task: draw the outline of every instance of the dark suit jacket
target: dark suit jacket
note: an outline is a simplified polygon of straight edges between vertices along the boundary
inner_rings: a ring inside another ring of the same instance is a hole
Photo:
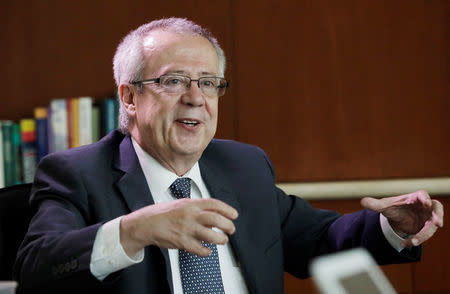
[[[14,274],[20,285],[22,291],[36,293],[43,288],[45,293],[79,291],[83,288],[100,293],[170,293],[172,288],[171,273],[167,250],[150,245],[146,249],[144,261],[115,273],[102,282],[93,277],[89,269],[90,258],[96,233],[102,223],[154,203],[129,136],[125,136],[116,131],[94,144],[50,155],[43,159],[38,168],[32,192],[31,205],[37,210],[17,257]],[[199,162],[201,174],[212,196],[229,204],[238,210],[239,218],[235,221],[236,231],[230,238],[231,245],[238,260],[250,293],[283,293],[283,276],[286,271],[298,277],[308,277],[308,264],[313,256],[356,246],[364,246],[372,253],[379,263],[392,263],[416,260],[420,254],[419,249],[398,254],[387,242],[383,236],[379,224],[379,214],[365,210],[341,216],[334,212],[314,209],[306,201],[294,196],[288,196],[275,186],[275,179],[272,164],[263,151],[256,147],[231,141],[213,140],[208,146]]]

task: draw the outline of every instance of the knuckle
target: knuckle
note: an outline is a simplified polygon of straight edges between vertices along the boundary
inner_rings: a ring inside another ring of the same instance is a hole
[[[428,193],[424,190],[420,190],[416,192],[419,196],[425,197],[429,197]]]

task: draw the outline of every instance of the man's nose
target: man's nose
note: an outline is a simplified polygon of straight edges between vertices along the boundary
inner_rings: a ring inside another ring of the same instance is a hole
[[[204,104],[205,100],[204,94],[198,85],[198,81],[196,81],[192,80],[190,84],[187,88],[187,92],[182,95],[181,99],[184,104],[187,104],[193,106],[201,106]]]

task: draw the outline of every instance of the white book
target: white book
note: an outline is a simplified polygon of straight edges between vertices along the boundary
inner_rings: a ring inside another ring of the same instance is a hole
[[[0,188],[1,188],[5,187],[4,168],[3,148],[3,134],[2,127],[2,123],[0,120]]]
[[[54,152],[61,151],[68,149],[68,124],[67,103],[65,99],[55,99],[50,102],[51,112],[51,126],[53,137],[53,147],[52,149]]]
[[[80,146],[93,143],[92,140],[92,98],[90,97],[78,97],[79,115],[79,142]]]

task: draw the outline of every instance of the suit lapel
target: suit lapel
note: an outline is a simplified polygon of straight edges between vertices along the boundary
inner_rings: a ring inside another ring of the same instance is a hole
[[[200,170],[203,179],[212,197],[220,200],[235,208],[238,212],[239,216],[234,222],[236,230],[234,234],[230,236],[230,241],[232,249],[238,264],[242,269],[248,288],[251,293],[258,293],[257,287],[258,283],[256,274],[258,271],[252,267],[253,262],[252,261],[254,250],[248,243],[249,230],[251,229],[246,219],[246,214],[242,212],[240,204],[227,176],[218,164],[208,159],[208,156],[204,154],[199,162]]]
[[[124,173],[120,179],[115,183],[121,193],[130,211],[134,211],[149,205],[155,204],[135,151],[130,136],[126,136],[122,141],[119,148],[114,157],[114,167]],[[164,257],[167,277],[172,294],[173,292],[172,277],[168,252],[168,250],[164,248],[160,248],[161,251]]]

